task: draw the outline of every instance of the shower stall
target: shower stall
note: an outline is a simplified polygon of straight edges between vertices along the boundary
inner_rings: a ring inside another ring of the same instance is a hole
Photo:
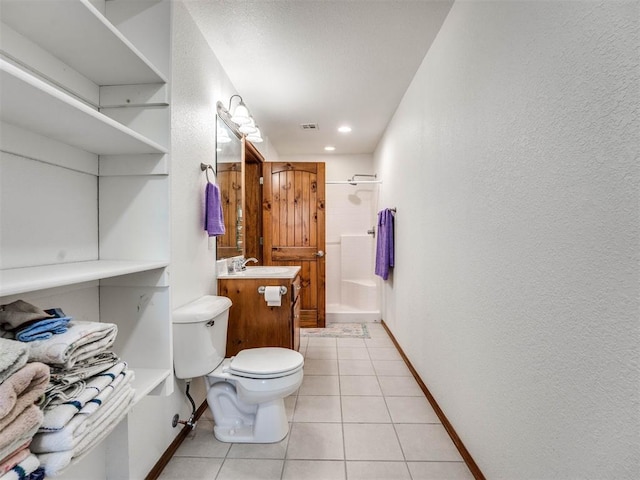
[[[378,192],[380,183],[374,174],[357,174],[345,181],[327,181],[326,194],[327,209],[326,214],[326,323],[339,322],[380,322],[380,286],[378,277],[374,276],[375,262],[375,226],[377,218]]]

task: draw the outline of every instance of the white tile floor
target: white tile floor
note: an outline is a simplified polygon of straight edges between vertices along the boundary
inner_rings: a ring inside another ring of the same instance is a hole
[[[159,479],[256,480],[416,480],[420,479],[467,480],[473,477],[382,326],[378,324],[367,324],[371,339],[302,337],[300,351],[305,356],[304,381],[297,393],[285,399],[291,427],[289,435],[279,444],[228,444],[217,441],[213,435],[213,421],[209,410],[202,416],[194,432],[185,440],[161,475]]]

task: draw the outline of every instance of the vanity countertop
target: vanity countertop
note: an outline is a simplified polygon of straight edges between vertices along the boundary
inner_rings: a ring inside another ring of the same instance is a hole
[[[301,266],[276,266],[269,265],[265,266],[247,266],[245,270],[238,272],[218,274],[218,279],[248,279],[269,278],[294,279],[301,269]]]

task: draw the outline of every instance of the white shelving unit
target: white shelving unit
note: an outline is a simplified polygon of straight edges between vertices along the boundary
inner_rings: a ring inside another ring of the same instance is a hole
[[[131,129],[100,113],[68,94],[48,84],[44,81],[0,58],[0,82],[2,86],[2,95],[0,99],[0,120],[41,135],[99,155],[146,154],[167,153],[166,148],[148,139]]]
[[[100,260],[94,261],[78,262],[0,270],[0,297],[47,289],[61,286],[77,284],[93,280],[97,280],[152,270],[167,267],[167,262],[123,261]]]
[[[149,395],[168,395],[173,389],[170,288],[168,271],[170,250],[169,177],[170,112],[166,95],[169,72],[163,73],[151,59],[159,59],[164,70],[169,70],[170,50],[162,51],[170,32],[170,5],[168,0],[144,0],[133,2],[118,0],[56,0],[40,1],[2,0],[0,11],[0,297],[0,305],[21,297],[33,302],[55,302],[41,307],[58,306],[74,317],[118,324],[118,336],[113,348],[135,373],[136,404]],[[134,468],[128,441],[109,441],[108,451],[122,461],[121,471]],[[146,103],[141,91],[166,92]],[[127,37],[117,28],[126,23]],[[104,96],[108,105],[100,105],[100,97]],[[129,106],[130,93],[136,100]]]
[[[134,404],[138,402],[147,395],[151,394],[160,384],[160,382],[166,380],[172,375],[173,371],[165,369],[136,368],[135,371],[136,379],[135,378],[136,385],[136,391],[134,399]]]
[[[2,22],[43,48],[70,67],[98,85],[125,85],[166,83],[167,79],[104,15],[87,0],[45,1],[2,0]]]

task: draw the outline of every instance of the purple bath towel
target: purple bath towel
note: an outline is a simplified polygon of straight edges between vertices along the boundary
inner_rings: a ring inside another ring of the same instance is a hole
[[[207,182],[205,193],[205,215],[204,228],[210,237],[213,236],[223,235],[225,233],[225,229],[222,206],[219,189],[215,184]]]
[[[394,217],[391,209],[384,209],[378,213],[378,232],[376,254],[375,274],[381,277],[385,280],[388,278],[390,268],[394,266]]]

